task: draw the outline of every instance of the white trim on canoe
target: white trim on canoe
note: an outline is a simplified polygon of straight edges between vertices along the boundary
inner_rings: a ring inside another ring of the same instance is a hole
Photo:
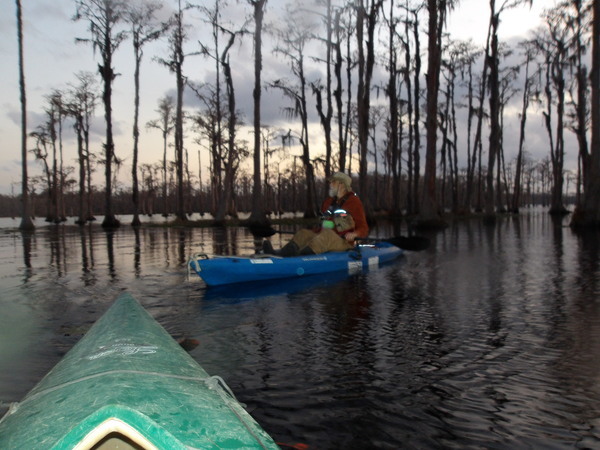
[[[114,417],[104,421],[92,430],[75,446],[73,450],[89,450],[93,448],[106,438],[115,433],[117,441],[122,445],[127,442],[127,440],[131,441],[145,450],[158,450],[158,448],[154,445],[145,437],[134,428],[128,424]],[[120,436],[127,438],[123,440]],[[103,449],[101,445],[98,449]],[[127,449],[127,446],[122,447]]]

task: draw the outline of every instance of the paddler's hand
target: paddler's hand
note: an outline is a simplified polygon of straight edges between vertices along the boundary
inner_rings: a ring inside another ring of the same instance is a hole
[[[349,232],[344,235],[345,239],[350,242],[354,241],[358,235],[357,234],[356,232]]]

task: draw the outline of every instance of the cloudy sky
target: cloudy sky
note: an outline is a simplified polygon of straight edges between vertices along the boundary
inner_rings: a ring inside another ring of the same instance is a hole
[[[23,6],[26,85],[27,91],[28,127],[30,131],[43,121],[46,98],[55,88],[63,90],[76,83],[76,73],[84,71],[95,72],[99,60],[89,45],[75,43],[75,38],[89,38],[88,25],[85,21],[74,22],[75,4],[74,0],[25,0]],[[21,155],[20,150],[20,114],[15,3],[8,1],[0,18],[0,31],[4,37],[0,42],[0,59],[3,63],[0,74],[0,193],[19,192]],[[120,173],[124,184],[130,177],[132,150],[133,94],[133,53],[131,41],[124,41],[118,49],[114,61],[114,68],[119,75],[114,82],[113,111],[116,155],[125,161]],[[154,58],[167,56],[167,46],[164,40],[145,47],[141,76],[141,126],[158,116],[156,110],[159,98],[175,93],[175,78]],[[454,39],[470,40],[483,46],[487,30],[489,7],[486,0],[461,0],[460,5],[450,16],[448,31]],[[251,39],[248,35],[230,51],[238,108],[245,113],[244,122],[252,124],[253,55]],[[554,5],[556,0],[534,0],[534,8],[524,6],[508,12],[502,18],[500,38],[504,42],[515,43],[539,24],[541,11]],[[273,53],[274,40],[266,35],[263,51],[263,82],[291,76],[286,61]],[[276,128],[288,128],[280,108],[290,105],[277,91],[263,92],[262,122]],[[140,163],[156,163],[162,158],[162,139],[160,133],[142,128]],[[214,80],[214,63],[200,56],[189,56],[183,65],[186,76],[197,82],[210,82]],[[186,14],[185,22],[190,25],[187,52],[198,51],[198,40],[206,41],[209,31],[199,11]],[[532,116],[527,149],[536,158],[543,158],[547,153],[547,139],[538,117]],[[192,131],[186,131],[191,170],[197,173],[199,149],[204,180],[208,173],[208,155],[201,145],[194,143]],[[222,10],[224,19],[238,25],[252,13],[246,2],[230,0]],[[269,0],[264,21],[273,26],[281,26],[286,23],[282,16],[286,0]],[[75,137],[68,124],[64,134],[65,165],[76,166]],[[514,143],[518,128],[515,118],[518,110],[507,110],[507,128],[507,159],[515,148]],[[93,144],[98,151],[104,138],[103,108],[100,103],[96,113]],[[314,108],[309,131],[313,137],[312,156],[321,153],[318,121]],[[165,8],[160,12],[161,17],[169,17],[176,0],[165,0]],[[40,165],[29,155],[30,175],[40,174]],[[197,103],[189,89],[185,98],[185,106],[191,110]],[[309,56],[323,56],[322,46],[312,45]],[[317,10],[313,0],[304,0],[307,10]],[[309,67],[308,78],[315,81],[320,75]],[[573,164],[576,155],[567,156],[568,163]],[[422,14],[422,22],[426,24],[426,15]],[[94,182],[103,185],[98,176]],[[29,149],[35,144],[30,138]]]

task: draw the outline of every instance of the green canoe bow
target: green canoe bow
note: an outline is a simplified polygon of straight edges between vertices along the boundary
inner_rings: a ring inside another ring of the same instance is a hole
[[[118,441],[121,448],[151,448],[166,449],[279,448],[271,438],[242,407],[219,378],[209,376],[129,294],[123,294],[89,331],[41,381],[27,395],[20,403],[14,404],[0,422],[0,448],[4,450],[15,449],[78,449],[97,448],[112,441]]]

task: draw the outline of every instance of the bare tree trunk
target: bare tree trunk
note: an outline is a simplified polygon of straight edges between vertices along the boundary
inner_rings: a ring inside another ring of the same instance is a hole
[[[89,139],[89,135],[91,114],[91,110],[86,110],[84,128],[85,157],[86,170],[87,194],[87,203],[85,220],[88,221],[95,220],[95,217],[93,216],[92,199],[92,184],[91,186],[92,161],[91,163],[92,155],[90,150]]]
[[[398,77],[396,44],[395,39],[397,22],[394,17],[394,11],[395,7],[394,0],[390,0],[388,31],[389,35],[388,39],[388,67],[389,77],[386,92],[388,96],[390,114],[388,144],[392,177],[393,194],[392,197],[391,212],[393,217],[401,217],[400,198],[400,170],[399,121],[399,107],[397,87]]]
[[[592,65],[590,85],[591,89],[591,127],[592,133],[591,150],[587,168],[584,172],[584,178],[583,182],[584,186],[583,205],[573,216],[570,226],[591,228],[598,229],[600,226],[600,1],[593,1],[592,58]]]
[[[50,193],[50,209],[46,221],[48,222],[57,223],[58,219],[58,166],[56,136],[56,131],[55,106],[51,103],[49,114],[49,129],[52,148],[52,177]]]
[[[112,165],[114,157],[114,146],[112,124],[112,83],[116,75],[113,70],[112,65],[112,52],[104,52],[103,65],[98,67],[104,83],[103,100],[105,108],[106,136],[105,149],[105,181],[106,185],[105,194],[105,217],[101,225],[106,228],[118,227],[120,223],[116,218],[113,212],[112,197]],[[107,29],[104,36],[104,44],[106,48],[112,48],[111,39],[109,29]]]
[[[337,9],[334,21],[334,27],[336,39],[334,46],[335,46],[335,56],[334,71],[336,82],[336,87],[333,93],[337,111],[339,156],[339,165],[342,166],[342,157],[345,158],[346,146],[344,138],[343,115],[343,104],[342,97],[343,87],[341,70],[342,68],[342,60],[341,41],[342,37],[340,21],[341,19],[341,9]]]
[[[563,173],[564,169],[564,116],[565,94],[565,81],[563,77],[561,68],[562,62],[558,61],[554,66],[553,73],[553,77],[557,92],[558,101],[557,104],[557,124],[556,145],[554,149],[551,149],[551,156],[553,180],[552,188],[550,214],[562,215],[568,212],[564,206],[563,201],[563,193],[564,177]],[[558,54],[554,58],[561,58]]]
[[[132,191],[133,217],[131,225],[138,228],[141,224],[139,216],[139,203],[138,166],[139,126],[139,109],[140,97],[139,93],[140,89],[140,67],[142,54],[141,49],[141,44],[139,40],[139,36],[134,35],[134,57],[135,61],[134,80],[134,102],[133,147],[132,176]]]
[[[441,145],[439,153],[440,154],[441,176],[439,194],[436,193],[439,210],[444,210],[446,203],[446,188],[448,184],[447,179],[447,172],[449,155],[447,159],[448,147],[448,136],[447,138],[449,122],[448,120],[449,98],[449,94],[446,90],[445,95],[444,109],[443,112],[438,113],[438,128],[441,134]]]
[[[410,30],[410,22],[408,18],[409,13],[407,0],[406,8],[406,17],[404,21],[404,39],[400,38],[401,39],[405,57],[405,66],[403,70],[403,78],[406,85],[408,129],[407,162],[407,181],[406,204],[407,215],[414,214],[416,209],[415,202],[415,196],[413,195],[414,159],[413,145],[414,137],[414,131],[418,132],[418,126],[413,128],[413,94],[410,68],[411,64],[410,41],[409,42]],[[420,61],[416,54],[415,61]],[[417,19],[417,15],[415,11],[415,22]]]
[[[485,219],[486,223],[493,224],[496,220],[496,216],[494,208],[494,166],[499,154],[500,136],[500,121],[499,114],[500,110],[499,99],[500,94],[499,85],[499,62],[498,39],[497,33],[499,22],[499,17],[492,6],[491,19],[491,42],[489,59],[490,73],[490,130],[488,160],[486,179],[485,214]]]
[[[361,195],[366,198],[367,180],[367,162],[368,146],[369,124],[370,90],[370,86],[367,80],[367,64],[365,56],[364,44],[365,40],[364,33],[365,24],[367,15],[364,4],[364,0],[360,0],[356,7],[356,22],[358,53],[358,73],[357,100],[356,99],[357,110],[359,166],[359,187]]]
[[[254,107],[254,116],[253,120],[254,130],[253,173],[253,182],[252,205],[251,213],[247,224],[265,225],[269,223],[262,205],[261,172],[260,160],[261,152],[261,136],[260,132],[261,124],[261,81],[262,59],[262,30],[263,26],[264,10],[267,0],[248,0],[254,9],[255,32],[254,35],[254,50],[255,54],[254,67],[255,81],[253,93]]]
[[[97,95],[95,91],[95,76],[91,73],[85,72],[81,72],[76,75],[80,83],[71,93],[71,99],[66,106],[68,115],[74,119],[74,129],[76,133],[79,171],[78,218],[75,223],[83,226],[89,219],[89,189],[90,183],[88,178],[90,173],[89,168],[90,163],[89,146],[89,134],[90,120],[96,105]],[[88,191],[86,196],[86,181],[88,184]]]
[[[379,0],[370,0],[367,11],[362,0],[357,7],[357,31],[359,76],[357,94],[358,137],[359,141],[359,185],[360,193],[364,198],[368,198],[368,180],[367,176],[368,160],[368,145],[370,125],[370,101],[371,83],[375,61],[374,38],[375,26],[383,1]],[[372,203],[366,202],[365,209],[367,219],[372,213]],[[365,21],[368,35],[364,36]],[[366,56],[364,45],[366,41]]]
[[[183,167],[184,165],[183,158],[184,154],[183,143],[183,93],[184,89],[183,66],[184,59],[183,46],[184,31],[183,30],[183,13],[181,7],[181,2],[179,2],[179,7],[177,16],[176,31],[175,30],[176,37],[174,45],[174,55],[177,92],[175,126],[175,138],[177,193],[176,204],[176,220],[186,223],[187,219],[185,208],[184,193]]]
[[[520,125],[519,146],[517,157],[511,210],[514,214],[519,212],[521,199],[522,181],[523,151],[525,139],[525,128],[527,117],[527,112],[529,105],[531,82],[532,81],[529,74],[529,66],[533,56],[530,49],[526,47],[525,52],[526,61],[525,62],[525,83],[523,88],[522,105]]]
[[[303,64],[301,62],[300,71],[300,79],[301,85],[300,100],[300,104],[302,128],[301,143],[303,150],[303,157],[302,157],[305,169],[307,196],[306,207],[304,215],[305,218],[316,218],[319,211],[316,196],[316,189],[314,169],[310,156],[309,138],[308,129],[308,116],[305,91],[305,80],[303,68]]]
[[[86,223],[85,204],[85,166],[84,145],[83,126],[84,117],[78,104],[78,110],[75,116],[75,127],[77,138],[78,159],[79,167],[79,185],[78,204],[79,216],[76,222],[78,225],[82,226]]]
[[[575,43],[576,47],[575,56],[575,65],[577,84],[576,107],[576,118],[577,124],[575,132],[577,137],[579,148],[580,161],[588,162],[589,158],[588,139],[587,135],[588,129],[588,117],[587,113],[588,101],[588,77],[586,65],[583,62],[583,58],[586,51],[586,46],[583,41],[585,31],[582,23],[584,15],[581,1],[574,1],[573,3],[576,8],[576,19],[573,25],[575,29]],[[576,204],[580,206],[580,195],[577,195],[577,200]],[[577,192],[580,193],[580,181],[577,184]],[[584,173],[587,169],[584,165],[583,169]]]
[[[112,82],[114,75],[111,65],[111,60],[109,57],[105,62],[105,64],[101,71],[104,83],[103,101],[105,108],[106,134],[105,153],[105,181],[106,185],[105,192],[105,217],[102,223],[103,228],[119,227],[119,222],[115,217],[112,210],[112,164],[114,156],[114,146],[112,128]]]
[[[21,109],[21,146],[22,168],[21,219],[19,229],[27,231],[35,229],[31,216],[29,200],[28,183],[27,156],[27,125],[26,102],[26,95],[24,69],[23,30],[21,0],[16,0],[16,12],[18,35],[19,61],[19,81]]]
[[[215,216],[215,221],[218,223],[224,222],[225,217],[229,207],[233,207],[233,186],[235,177],[236,163],[239,159],[235,146],[236,128],[237,121],[235,93],[233,79],[229,62],[228,52],[234,42],[235,34],[231,34],[230,39],[221,57],[220,62],[223,68],[227,89],[228,111],[228,157],[225,162],[224,191]]]
[[[502,176],[503,172],[505,173],[504,149],[503,146],[503,102],[501,98],[500,103],[499,117],[500,119],[499,129],[500,131],[500,143],[499,148],[497,169],[496,176],[496,211],[500,213],[506,212],[502,198],[502,185],[506,186],[506,183],[502,183]]]
[[[455,91],[455,83],[456,75],[453,69],[452,76],[452,82],[450,86],[451,98],[451,108],[450,115],[452,138],[449,151],[452,175],[452,210],[456,215],[459,211],[459,179],[458,156],[457,146],[458,144],[457,121]]]
[[[352,58],[351,39],[352,33],[347,32],[346,47],[346,76],[347,84],[346,107],[346,114],[344,126],[344,147],[340,149],[340,171],[345,172],[346,170],[346,165],[351,166],[351,158],[352,144],[350,130],[351,119],[353,115],[352,103],[351,99],[352,93],[352,69],[354,62]]]
[[[168,132],[163,131],[163,151],[162,172],[163,176],[162,183],[163,209],[162,217],[168,217],[169,213],[168,189],[167,174],[167,147],[168,149],[167,140]]]
[[[438,36],[439,32],[438,25],[438,0],[428,0],[429,23],[428,28],[428,65],[427,88],[427,116],[426,120],[427,136],[427,143],[423,191],[419,214],[416,226],[437,228],[445,226],[439,213],[436,195],[437,119],[439,79],[441,64],[441,48]]]
[[[313,84],[313,90],[317,99],[317,108],[324,133],[325,141],[325,179],[328,179],[332,172],[331,168],[332,158],[331,131],[331,121],[333,116],[332,97],[332,92],[331,88],[332,82],[331,66],[332,60],[332,49],[334,45],[332,41],[333,31],[333,24],[331,0],[326,0],[326,15],[325,20],[327,33],[326,38],[326,57],[325,61],[326,71],[326,84],[325,88],[326,98],[326,110],[323,112],[323,104],[321,91]],[[327,182],[324,186],[325,193],[327,190]]]
[[[476,210],[481,210],[481,159],[482,137],[482,128],[484,112],[484,103],[487,84],[489,65],[489,60],[488,55],[491,42],[491,24],[490,24],[486,41],[486,47],[484,55],[484,66],[482,72],[478,99],[479,103],[476,128],[471,160],[470,169],[467,174],[466,192],[464,204],[464,207],[467,212],[471,210],[472,204],[472,196],[474,189],[474,183],[476,167],[478,165],[477,199]],[[471,110],[468,115],[471,116]]]
[[[133,44],[135,66],[134,73],[134,114],[133,137],[132,187],[133,219],[131,225],[135,227],[142,225],[139,218],[140,202],[140,198],[138,178],[139,126],[140,84],[140,70],[143,54],[143,46],[147,43],[158,39],[167,29],[171,25],[167,22],[160,25],[155,23],[155,12],[161,7],[161,3],[151,2],[138,3],[140,4],[131,3],[128,8],[125,14],[125,18],[130,25]]]
[[[60,185],[57,198],[58,202],[58,222],[62,222],[66,221],[64,194],[65,182],[63,140],[63,132],[62,128],[65,115],[65,108],[64,101],[61,94],[59,98],[59,103],[58,107],[59,115],[59,123],[58,121],[59,129],[58,135],[59,143],[60,167]]]
[[[109,0],[105,0],[101,2],[95,2],[91,0],[76,0],[76,20],[84,18],[90,21],[92,38],[85,40],[93,44],[94,49],[99,49],[102,56],[102,63],[97,66],[103,81],[103,100],[105,111],[106,132],[105,153],[105,178],[106,182],[105,199],[105,216],[102,226],[106,228],[118,227],[120,223],[113,214],[112,195],[112,167],[114,156],[114,146],[112,124],[112,83],[116,76],[112,64],[112,59],[114,52],[126,36],[122,33],[115,33],[114,27],[122,18],[122,4]]]
[[[420,149],[421,145],[420,122],[421,111],[420,106],[420,90],[421,64],[419,30],[418,12],[414,11],[415,20],[413,24],[413,33],[415,40],[415,52],[414,50],[415,60],[414,87],[413,103],[414,105],[414,118],[412,126],[414,130],[413,142],[414,146],[412,150],[413,158],[413,175],[412,179],[413,183],[413,198],[412,202],[413,208],[412,213],[418,213],[420,208],[419,194],[420,192]]]
[[[471,164],[472,157],[475,150],[472,144],[472,140],[473,108],[473,80],[472,61],[470,61],[467,68],[468,78],[467,86],[468,91],[467,98],[467,147],[467,160],[466,177],[464,186],[463,203],[463,212],[466,213],[470,212],[470,200],[472,193],[472,174],[474,171],[474,164]]]

